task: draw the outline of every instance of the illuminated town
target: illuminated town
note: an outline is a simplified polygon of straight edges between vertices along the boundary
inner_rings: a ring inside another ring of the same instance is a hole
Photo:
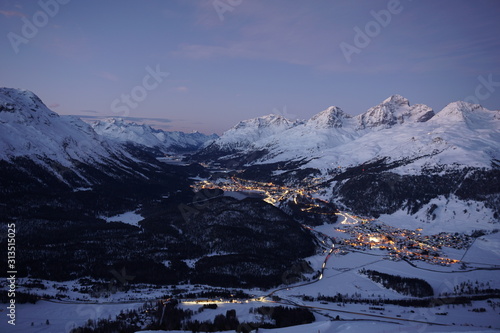
[[[224,178],[218,179],[212,182],[207,180],[201,181],[192,186],[194,191],[199,191],[203,189],[221,189],[226,192],[238,192],[250,195],[261,195],[267,203],[274,204],[298,196],[308,196],[315,191],[315,186],[318,180],[319,179],[313,179],[310,185],[305,188],[293,188],[282,185],[278,185],[270,182],[260,182],[234,177],[228,178]]]
[[[421,229],[411,230],[395,228],[384,224],[378,221],[362,219],[359,224],[347,224],[335,230],[340,233],[345,233],[351,236],[351,238],[343,239],[335,239],[339,244],[338,249],[341,253],[351,250],[370,250],[374,249],[385,250],[392,260],[420,260],[435,264],[448,265],[460,262],[459,260],[445,257],[441,251],[443,247],[447,247],[461,250],[465,250],[472,243],[472,237],[462,234],[455,235],[443,233],[431,236],[425,236],[420,233]]]
[[[274,205],[287,201],[293,201],[296,205],[298,198],[309,198],[309,204],[302,203],[300,210],[313,214],[337,214],[339,219],[335,226],[334,230],[326,235],[335,245],[335,254],[345,254],[351,251],[378,251],[374,253],[388,257],[392,260],[421,261],[446,266],[461,262],[458,258],[448,258],[442,251],[443,247],[451,248],[465,251],[472,243],[473,237],[463,234],[454,234],[442,233],[430,236],[421,234],[421,229],[411,230],[392,227],[377,220],[355,216],[345,212],[333,211],[327,212],[318,209],[323,200],[311,197],[315,191],[315,184],[319,183],[317,178],[307,182],[308,186],[301,188],[295,188],[287,186],[242,179],[234,176],[230,178],[223,178],[212,181],[204,180],[198,182],[192,187],[196,192],[205,189],[220,189],[227,193],[238,193],[250,196],[260,196],[267,202]]]

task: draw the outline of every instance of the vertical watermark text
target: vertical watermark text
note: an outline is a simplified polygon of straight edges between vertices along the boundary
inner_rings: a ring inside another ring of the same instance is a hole
[[[7,312],[8,322],[11,326],[16,324],[16,298],[15,298],[17,278],[16,253],[16,227],[15,223],[9,223],[7,226],[7,274],[8,290],[7,295],[9,300],[7,308]]]

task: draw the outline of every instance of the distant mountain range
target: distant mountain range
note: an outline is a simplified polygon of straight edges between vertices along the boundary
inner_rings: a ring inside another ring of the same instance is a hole
[[[165,131],[153,128],[147,125],[142,125],[132,122],[127,122],[119,118],[110,118],[103,120],[94,122],[91,125],[95,132],[109,139],[124,143],[132,143],[164,153],[192,152],[201,148],[208,142],[218,138],[217,134],[206,135],[199,132],[187,133],[176,131]]]

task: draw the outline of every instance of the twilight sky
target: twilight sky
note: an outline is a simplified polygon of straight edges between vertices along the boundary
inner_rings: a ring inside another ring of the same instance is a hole
[[[424,103],[438,111],[451,101],[464,100],[477,102],[490,109],[500,109],[500,1],[496,0],[175,0],[84,0],[42,0],[38,1],[0,0],[0,86],[29,89],[34,92],[55,112],[90,117],[119,116],[149,123],[164,129],[221,133],[242,120],[276,112],[290,118],[308,118],[334,104],[353,116],[361,113],[393,94],[401,94],[414,103]]]

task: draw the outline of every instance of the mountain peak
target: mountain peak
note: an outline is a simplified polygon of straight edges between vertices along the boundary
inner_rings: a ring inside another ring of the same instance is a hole
[[[22,89],[8,88],[0,88],[0,117],[4,118],[5,121],[15,121],[19,123],[30,122],[41,122],[48,124],[53,118],[59,118],[59,115],[48,108],[37,95],[30,91]]]
[[[441,112],[446,110],[447,111],[455,110],[464,113],[469,113],[473,112],[477,110],[484,109],[482,105],[478,104],[473,104],[468,102],[462,101],[458,101],[450,103],[441,111]]]
[[[6,88],[0,88],[0,112],[5,111],[7,112],[16,113],[18,117],[30,119],[44,117],[42,116],[58,117],[58,114],[52,111],[43,103],[39,97],[32,92],[24,89]]]
[[[462,121],[466,119],[469,115],[478,111],[479,110],[485,110],[482,106],[478,104],[472,104],[467,102],[461,101],[456,101],[449,104],[443,108],[440,112],[435,115],[435,120],[444,119],[448,121]]]
[[[393,95],[381,102],[380,104],[369,109],[363,114],[356,116],[359,124],[357,128],[361,129],[378,127],[383,128],[388,128],[397,124],[401,124],[405,122],[425,122],[434,116],[434,111],[428,106],[421,104],[410,105],[408,100],[400,95]]]
[[[351,116],[347,114],[340,108],[336,106],[331,106],[323,111],[313,116],[307,123],[312,124],[316,127],[329,128],[339,128],[343,126],[343,120],[347,118],[351,118]]]
[[[409,100],[398,94],[394,94],[383,101],[381,104],[389,104],[404,105],[408,106],[410,105]]]
[[[264,128],[271,127],[292,127],[295,122],[290,120],[286,118],[281,115],[272,114],[267,115],[242,121],[237,124],[233,129],[238,129],[250,127]]]
[[[491,111],[478,104],[474,104],[462,101],[457,101],[449,104],[434,116],[431,120],[433,123],[446,124],[453,124],[462,123],[471,128],[476,128],[489,127],[500,120],[500,111]]]
[[[38,96],[37,96],[32,92],[28,90],[23,89],[9,88],[5,87],[1,87],[0,89],[0,93],[1,95],[5,95],[11,98],[15,99],[28,100],[30,99],[39,103],[41,103],[41,101]]]

